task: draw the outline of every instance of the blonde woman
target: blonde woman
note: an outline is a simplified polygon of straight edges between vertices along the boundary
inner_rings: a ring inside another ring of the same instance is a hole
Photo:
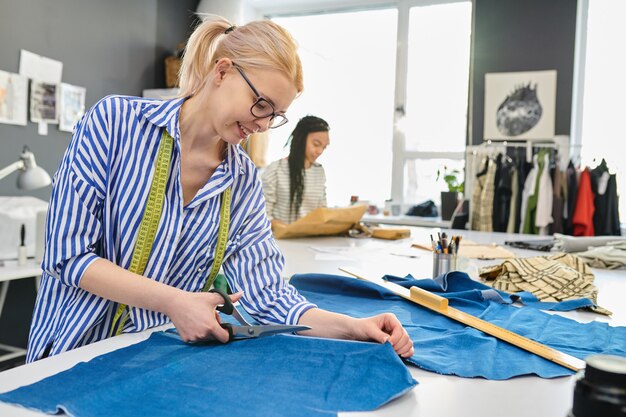
[[[258,173],[239,145],[248,135],[284,125],[287,109],[303,88],[302,71],[294,40],[283,28],[270,21],[256,21],[236,28],[223,18],[213,17],[200,24],[189,39],[180,74],[181,98],[161,101],[119,96],[108,96],[91,108],[77,126],[55,178],[46,227],[46,250],[42,264],[43,272],[29,338],[27,362],[35,361],[124,332],[137,332],[172,321],[184,342],[212,338],[226,343],[229,334],[219,324],[215,307],[223,302],[220,295],[203,291],[220,261],[230,286],[235,292],[231,299],[239,302],[258,322],[309,325],[312,329],[304,333],[324,337],[391,342],[400,356],[407,357],[413,354],[413,344],[394,315],[384,314],[364,319],[356,319],[318,309],[279,277],[284,261],[272,236]],[[225,245],[218,244],[219,236],[224,236]],[[147,248],[145,257],[135,256]]]

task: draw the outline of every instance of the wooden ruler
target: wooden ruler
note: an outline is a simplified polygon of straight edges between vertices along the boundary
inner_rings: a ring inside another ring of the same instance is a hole
[[[397,284],[378,278],[368,277],[362,272],[350,267],[341,267],[340,270],[357,278],[377,284],[410,301],[471,327],[532,353],[565,367],[574,371],[578,371],[585,368],[585,362],[577,358],[554,349],[469,314],[448,305],[448,299],[414,286],[408,289]]]

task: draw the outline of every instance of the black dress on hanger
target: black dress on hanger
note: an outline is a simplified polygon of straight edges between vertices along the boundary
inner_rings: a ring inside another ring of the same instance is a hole
[[[619,220],[617,191],[615,174],[610,174],[606,161],[602,159],[601,163],[595,168],[590,171],[592,190],[594,194],[594,203],[595,209],[593,218],[595,235],[599,236],[608,235],[621,235]],[[602,183],[606,180],[606,184]]]
[[[578,181],[575,167],[571,159],[566,170],[567,192],[567,201],[566,205],[567,209],[567,218],[565,219],[564,230],[565,234],[572,235],[573,231],[573,227],[572,220],[574,213],[578,187]]]

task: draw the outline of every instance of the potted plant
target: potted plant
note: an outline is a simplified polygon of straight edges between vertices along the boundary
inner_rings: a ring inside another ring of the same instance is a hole
[[[441,170],[437,170],[437,181],[441,177],[447,186],[448,191],[441,191],[441,214],[442,220],[450,220],[459,201],[459,194],[464,193],[464,182],[459,182],[458,176],[461,172],[459,170],[455,169],[449,171],[445,165],[442,174]]]

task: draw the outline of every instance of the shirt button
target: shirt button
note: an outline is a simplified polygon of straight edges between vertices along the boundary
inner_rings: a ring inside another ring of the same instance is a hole
[[[183,275],[181,272],[179,275],[179,278],[182,278],[183,276]]]
[[[197,271],[199,272],[202,272],[203,270],[203,268],[201,267],[200,268],[199,267]]]

